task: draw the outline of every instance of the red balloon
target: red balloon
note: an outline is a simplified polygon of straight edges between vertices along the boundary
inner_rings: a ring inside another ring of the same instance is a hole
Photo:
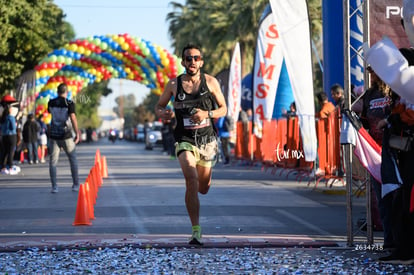
[[[94,52],[96,49],[96,45],[92,43],[90,43],[88,47],[90,50]]]

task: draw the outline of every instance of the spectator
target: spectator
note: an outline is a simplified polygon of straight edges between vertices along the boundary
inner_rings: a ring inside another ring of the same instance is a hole
[[[332,103],[328,101],[328,97],[327,96],[324,92],[321,92],[317,94],[317,98],[321,108],[317,115],[318,118],[328,118],[329,115],[334,111],[335,111],[335,107]]]
[[[376,143],[382,146],[383,142],[383,129],[378,129],[377,126],[380,120],[382,120],[390,115],[392,103],[391,92],[391,88],[381,80],[370,67],[366,67],[371,76],[371,86],[365,93],[362,98],[363,102],[361,117],[364,126]],[[371,196],[372,212],[372,217],[373,225],[375,229],[384,231],[384,248],[390,248],[394,247],[394,240],[392,230],[392,194],[389,194],[382,199],[382,188],[381,184],[371,176],[370,179],[371,184],[375,192],[375,196]],[[383,154],[381,158],[385,158]],[[385,169],[393,169],[389,167]]]
[[[39,133],[38,142],[40,146],[40,161],[41,163],[45,163],[45,159],[47,148],[47,141],[48,143],[47,136],[47,128],[46,124],[42,121],[42,115],[39,115],[37,121],[40,127]]]
[[[345,105],[344,90],[340,84],[334,84],[331,88],[331,95],[336,104],[336,107],[340,109],[341,111],[345,109]]]
[[[230,121],[233,120],[230,116],[227,116],[223,117],[217,118],[216,125],[218,131],[218,135],[220,139],[221,145],[221,151],[224,157],[224,163],[225,165],[230,163],[230,142],[229,144],[231,127],[232,123],[233,125],[235,124]]]
[[[295,102],[292,102],[289,107],[289,111],[285,111],[282,115],[283,116],[287,117],[287,118],[296,116],[296,106]]]
[[[0,122],[1,122],[2,144],[2,152],[1,167],[2,165],[1,174],[17,175],[20,171],[20,167],[13,164],[14,157],[17,144],[17,131],[16,116],[18,112],[17,107],[12,106],[12,103],[6,102],[2,102],[3,108],[4,108]]]
[[[243,129],[243,133],[242,152],[242,157],[247,158],[246,161],[250,162],[251,161],[251,157],[249,155],[249,142],[250,138],[249,125],[252,119],[252,109],[250,108],[246,110],[246,111],[241,109],[239,115],[239,119],[242,123]]]
[[[29,114],[25,123],[23,127],[23,140],[28,151],[28,160],[29,164],[38,163],[39,163],[38,152],[38,135],[40,131],[40,127],[38,123],[36,121],[33,114]]]
[[[392,183],[400,183],[401,187],[394,191],[393,198],[392,221],[392,228],[394,235],[395,250],[388,256],[378,259],[382,262],[404,264],[414,264],[414,253],[412,249],[414,245],[414,220],[411,203],[411,194],[414,182],[414,172],[412,164],[414,161],[414,146],[411,140],[410,148],[404,149],[399,149],[393,148],[389,141],[392,135],[398,136],[398,140],[403,140],[403,137],[413,137],[414,129],[414,105],[408,103],[401,99],[392,110],[391,115],[387,118],[380,120],[377,127],[384,130],[383,154],[386,153],[393,159],[392,164],[398,166],[398,170],[381,167],[385,174],[388,178],[383,180],[383,184],[389,182],[389,177],[391,172],[397,171],[399,175],[390,178],[396,178]]]
[[[91,127],[89,126],[86,130],[86,139],[87,143],[89,143],[93,141],[92,137],[93,131]]]

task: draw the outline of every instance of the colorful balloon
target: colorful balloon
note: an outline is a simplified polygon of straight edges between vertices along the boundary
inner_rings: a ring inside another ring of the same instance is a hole
[[[151,89],[153,93],[159,95],[169,79],[175,77],[184,70],[180,63],[180,59],[160,46],[140,38],[126,34],[94,36],[72,41],[61,48],[54,50],[35,67],[36,87],[34,91],[36,95],[36,113],[43,114],[44,121],[51,119],[46,110],[48,99],[56,97],[56,88],[61,83],[67,83],[71,96],[75,96],[80,90],[93,83],[112,78],[122,78],[137,81]]]

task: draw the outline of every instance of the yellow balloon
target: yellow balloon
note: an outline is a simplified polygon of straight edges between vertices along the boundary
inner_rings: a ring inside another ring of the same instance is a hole
[[[124,43],[121,44],[121,48],[126,51],[129,49],[129,44],[124,42]]]
[[[85,50],[84,47],[80,46],[79,46],[77,50],[78,53],[83,54],[84,54]]]
[[[43,115],[43,120],[45,124],[50,124],[52,116],[50,116],[52,115],[48,113],[47,115]]]
[[[50,77],[54,75],[56,71],[54,69],[51,69],[47,70],[47,75],[50,76]]]
[[[70,50],[75,52],[77,49],[78,48],[76,44],[72,44],[69,46],[69,50]]]
[[[90,56],[92,52],[90,51],[92,50],[86,49],[84,53],[85,56]]]
[[[169,59],[165,57],[161,59],[161,62],[164,67],[168,67],[169,65]]]
[[[123,44],[125,41],[124,37],[120,36],[118,36],[118,40],[117,40],[119,44]]]
[[[39,73],[40,77],[42,77],[42,78],[46,76],[47,76],[47,71],[45,70],[41,70]]]

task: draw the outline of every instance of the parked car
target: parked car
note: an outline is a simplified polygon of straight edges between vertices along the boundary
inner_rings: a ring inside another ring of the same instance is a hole
[[[153,121],[152,125],[147,132],[145,139],[145,149],[150,150],[151,150],[156,146],[162,146],[163,143],[162,138],[162,133],[161,131],[163,126],[161,122],[156,122],[158,121],[154,122]]]
[[[145,140],[144,125],[142,124],[138,124],[137,127],[137,133],[136,140],[139,142],[144,142]]]

